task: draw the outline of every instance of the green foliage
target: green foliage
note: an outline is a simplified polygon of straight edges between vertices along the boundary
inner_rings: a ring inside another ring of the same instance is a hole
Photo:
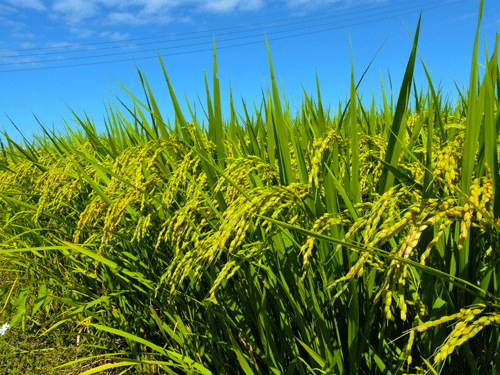
[[[231,119],[223,121],[214,44],[213,100],[206,77],[208,125],[186,121],[162,63],[164,74],[176,112],[173,127],[161,114],[144,75],[138,70],[146,99],[144,103],[128,91],[134,103],[128,118],[108,102],[105,134],[98,134],[92,121],[76,117],[77,129],[68,126],[66,135],[56,135],[43,128],[43,135],[20,146],[7,136],[0,149],[0,275],[9,275],[0,279],[0,324],[7,321],[13,326],[0,340],[0,357],[3,368],[13,367],[23,352],[21,341],[34,333],[43,349],[75,348],[54,371],[79,371],[85,375],[105,371],[181,374],[302,374],[499,373],[498,353],[500,316],[500,286],[498,147],[500,88],[497,39],[482,80],[478,77],[476,37],[470,90],[452,108],[435,90],[428,74],[429,91],[417,93],[413,77],[420,26],[419,22],[395,108],[383,92],[383,109],[362,106],[356,87],[352,62],[350,99],[333,116],[323,108],[318,79],[318,104],[306,94],[299,113],[292,119],[287,102],[280,99],[269,50],[271,84],[254,116],[236,117],[231,94]],[[408,108],[412,94],[412,80],[415,109]]]

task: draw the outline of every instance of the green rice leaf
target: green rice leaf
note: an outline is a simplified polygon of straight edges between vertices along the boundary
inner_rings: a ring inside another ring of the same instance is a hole
[[[415,63],[415,58],[420,28],[421,17],[420,15],[414,40],[412,51],[408,63],[400,90],[394,118],[392,121],[391,130],[385,156],[385,160],[387,164],[397,167],[401,150],[401,144],[397,141],[397,137],[403,139],[402,135],[405,129],[402,126],[402,121],[406,111],[410,93],[414,67]],[[384,168],[380,179],[378,192],[381,195],[392,187],[394,182],[394,175],[391,174],[387,168]]]

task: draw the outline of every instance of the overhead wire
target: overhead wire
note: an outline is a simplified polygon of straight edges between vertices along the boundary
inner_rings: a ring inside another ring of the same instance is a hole
[[[203,35],[201,36],[193,37],[167,41],[159,41],[155,42],[139,43],[131,45],[123,45],[76,51],[68,51],[46,52],[32,54],[11,56],[5,56],[5,58],[16,58],[38,56],[43,56],[53,54],[77,53],[91,51],[91,52],[106,49],[127,48],[161,43],[174,42],[211,37],[211,35]],[[71,60],[75,60],[113,56],[126,55],[130,53],[130,51],[125,51],[123,52],[86,56],[39,60],[36,62],[49,62]],[[198,43],[186,44],[184,45],[142,50],[136,50],[135,53],[152,52],[158,50],[164,50],[176,48],[181,48],[197,46],[207,44],[212,42],[202,42]],[[286,30],[269,33],[266,35],[273,35],[293,31],[309,29],[322,26],[328,25],[331,23],[323,23],[311,26],[307,26]],[[262,36],[262,33],[219,40],[218,42],[224,42]],[[247,30],[245,31],[235,31],[217,34],[217,36],[236,34],[253,31],[254,30]],[[304,24],[304,21],[300,21],[282,25],[270,26],[269,29],[298,24]],[[370,15],[358,17],[340,21],[338,22],[343,22],[355,20],[375,16],[371,13]],[[405,11],[414,7],[407,7],[402,9],[396,9],[389,12],[383,12],[379,14],[396,13],[395,12]],[[16,64],[32,64],[31,60],[26,62],[19,62]],[[442,1],[434,1],[427,5],[442,3]],[[8,62],[6,63],[0,63],[0,66],[13,64]],[[330,18],[333,16],[329,16],[318,19],[320,20]]]
[[[127,55],[131,53],[130,51],[124,51],[115,53],[85,56],[68,57],[64,58],[51,59],[37,60],[36,62],[40,63],[61,61],[76,60],[107,57],[112,56]],[[203,42],[181,45],[183,46],[174,46],[132,51],[136,53],[153,52],[159,50],[167,50],[177,48],[183,48],[209,44],[211,41]],[[293,31],[309,29],[317,27],[329,25],[331,23],[324,23],[318,25],[318,24],[285,30],[268,33],[265,35],[273,35]],[[218,43],[223,42],[258,37],[262,37],[262,33],[250,35],[230,38],[219,40],[217,41]],[[401,9],[397,9],[390,12],[384,12],[380,14],[376,14],[375,16],[398,12],[412,8],[410,7]],[[367,16],[357,17],[353,19],[343,20],[342,22],[365,18],[374,16],[372,14]],[[32,61],[17,62],[16,65],[32,64]],[[4,63],[0,63],[0,66],[10,65],[14,64],[11,62]],[[16,58],[23,57],[32,56],[34,55],[20,55]],[[443,3],[440,1],[435,1],[430,4]],[[155,42],[148,43],[141,44],[139,45],[151,44],[155,44]],[[211,36],[202,36],[197,38],[206,38]],[[64,51],[73,53],[76,51]],[[280,26],[274,26],[271,28],[278,27],[282,27]],[[225,34],[232,34],[236,32],[234,32]],[[224,34],[217,34],[219,36]],[[54,52],[49,53],[53,54]]]
[[[458,0],[448,2],[436,1],[432,3],[437,5],[408,10],[405,12],[360,22],[319,30],[291,35],[287,35],[267,40],[268,42],[325,32],[343,28],[355,26],[387,19],[399,16],[415,13],[420,10],[421,11],[428,10],[451,5],[464,1],[465,0]],[[20,71],[39,70],[74,67],[95,65],[158,58],[159,50],[190,47],[214,42],[206,42],[177,46],[158,48],[151,50],[134,51],[134,53],[141,53],[154,51],[158,52],[156,56],[135,57],[123,59],[83,63],[77,64],[27,68],[4,70],[0,70],[0,73]],[[105,54],[93,56],[86,56],[67,58],[48,60],[41,60],[28,62],[4,63],[0,65],[7,65],[30,64],[48,62],[105,57],[132,53],[129,51],[112,54]],[[173,53],[160,55],[164,57],[204,52],[213,51],[213,47],[208,49],[203,49]],[[229,45],[231,46],[217,46],[217,50],[262,43],[262,41],[256,41]],[[299,30],[309,29],[313,27],[324,26],[325,24],[317,25],[269,33],[264,35],[270,35]],[[217,42],[233,41],[246,38],[261,37],[262,34],[225,39]],[[401,11],[401,9],[390,12],[382,12],[374,16],[384,15]],[[372,17],[374,14],[355,18],[358,19]],[[26,57],[26,55],[13,56],[14,57]]]
[[[205,30],[171,34],[138,38],[124,39],[117,41],[108,41],[88,43],[73,44],[69,44],[62,46],[51,46],[16,49],[4,49],[3,52],[18,52],[38,50],[69,48],[100,45],[105,44],[128,42],[132,41],[156,39],[178,36],[188,35],[227,30],[231,30],[246,27],[251,27],[260,25],[264,25],[292,20],[310,18],[320,16],[325,14],[338,13],[348,10],[351,11],[348,14],[353,12],[362,7],[362,11],[366,11],[367,6],[366,4],[361,6],[338,9],[326,11],[319,13],[286,18],[278,20],[268,21],[220,28]],[[185,40],[196,39],[197,37],[193,38],[189,38],[177,39],[180,40]],[[123,46],[104,47],[103,49],[110,48],[118,48]],[[226,33],[221,33],[220,35],[226,35]],[[373,7],[373,3],[368,6]],[[93,51],[98,49],[88,49]],[[25,56],[33,56],[31,55],[22,55]]]
[[[137,43],[125,45],[121,44],[119,45],[86,49],[77,51],[73,50],[59,51],[62,49],[67,49],[85,46],[93,46],[103,44],[120,43],[132,41],[156,39],[169,38],[177,36],[206,33],[204,34],[222,30],[232,30],[244,27],[251,27],[259,25],[268,25],[274,23],[300,19],[318,17],[327,14],[344,12],[346,10],[350,10],[342,16],[369,11],[365,5],[359,12],[356,8],[349,8],[341,10],[333,10],[311,15],[302,16],[273,21],[269,21],[238,26],[234,26],[209,30],[149,37],[126,39],[118,41],[110,41],[93,43],[79,44],[71,44],[60,46],[43,47],[23,49],[7,49],[0,51],[4,53],[37,50],[58,49],[58,51],[50,52],[33,53],[13,56],[11,57],[23,57],[40,56],[54,54],[60,54],[104,50],[122,48],[134,47],[138,45],[147,45],[168,42],[172,40],[163,40],[151,42]],[[332,15],[312,20],[301,21],[288,23],[281,25],[268,26],[269,29],[274,28],[316,21],[337,17],[337,15]],[[200,36],[182,38],[173,40],[175,42],[189,40],[205,38],[213,35],[202,35]],[[217,33],[218,36],[235,34],[252,31],[254,30],[242,30],[229,32]],[[443,0],[431,2],[430,4],[439,3]],[[409,7],[393,11],[398,11],[405,10]],[[413,3],[417,3],[421,0],[414,0]],[[405,2],[404,5],[412,4],[410,2]],[[385,6],[378,6],[377,9],[378,10]],[[367,16],[353,18],[366,18]],[[391,7],[396,4],[390,4]]]

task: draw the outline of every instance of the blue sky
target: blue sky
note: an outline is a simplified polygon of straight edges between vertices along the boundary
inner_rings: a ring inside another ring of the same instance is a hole
[[[206,108],[205,70],[212,94],[213,36],[216,42],[223,117],[229,117],[229,78],[237,112],[243,114],[242,97],[252,114],[254,101],[259,106],[270,79],[268,55],[264,34],[268,38],[276,77],[283,85],[293,116],[303,100],[303,85],[307,93],[316,99],[316,72],[319,79],[323,104],[336,109],[349,93],[351,58],[350,39],[354,61],[355,80],[359,78],[381,45],[386,41],[359,88],[365,102],[375,93],[378,106],[380,102],[381,75],[386,88],[390,88],[390,80],[397,95],[412,46],[405,24],[414,35],[420,11],[423,10],[419,46],[419,51],[432,75],[434,85],[440,85],[451,100],[458,97],[453,79],[461,86],[468,85],[473,45],[478,20],[479,0],[404,1],[350,0],[211,0],[207,1],[191,0],[0,0],[0,127],[16,141],[20,137],[9,119],[28,136],[40,130],[33,113],[49,128],[64,129],[63,118],[73,126],[69,105],[79,116],[85,111],[94,120],[98,130],[103,130],[106,96],[122,108],[110,89],[129,106],[133,101],[114,79],[122,84],[142,101],[144,96],[135,65],[144,72],[164,117],[174,121],[174,112],[156,50],[160,52],[168,75],[186,118],[190,120],[186,97],[200,120],[204,118],[198,97]],[[484,61],[484,41],[485,35],[491,52],[496,34],[500,29],[500,7],[497,0],[485,0],[481,34],[481,61]],[[419,61],[415,73],[417,86],[428,87]]]

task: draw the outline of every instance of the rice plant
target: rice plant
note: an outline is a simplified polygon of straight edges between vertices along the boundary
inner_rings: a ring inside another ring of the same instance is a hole
[[[350,99],[332,112],[323,108],[318,81],[316,103],[306,95],[293,120],[288,103],[280,98],[269,51],[271,85],[253,116],[236,114],[231,96],[231,118],[222,120],[215,44],[212,89],[207,84],[206,124],[191,113],[191,122],[181,110],[162,62],[165,78],[175,110],[174,123],[163,117],[142,71],[136,69],[144,89],[145,101],[129,92],[134,108],[109,104],[104,133],[99,135],[92,120],[74,115],[79,127],[58,135],[42,127],[42,135],[19,145],[4,133],[6,141],[0,145],[0,248],[2,272],[11,272],[1,285],[2,307],[0,324],[35,324],[41,337],[63,331],[77,347],[93,348],[94,352],[58,367],[57,371],[84,361],[96,361],[84,374],[115,370],[124,373],[215,374],[349,374],[500,373],[499,339],[500,217],[498,150],[500,83],[497,36],[491,58],[487,51],[484,74],[479,76],[478,61],[479,16],[469,88],[456,103],[443,102],[442,93],[435,90],[427,70],[428,92],[418,92],[412,73],[418,60],[419,21],[396,105],[388,105],[384,91],[382,108],[362,106],[352,69]]]

